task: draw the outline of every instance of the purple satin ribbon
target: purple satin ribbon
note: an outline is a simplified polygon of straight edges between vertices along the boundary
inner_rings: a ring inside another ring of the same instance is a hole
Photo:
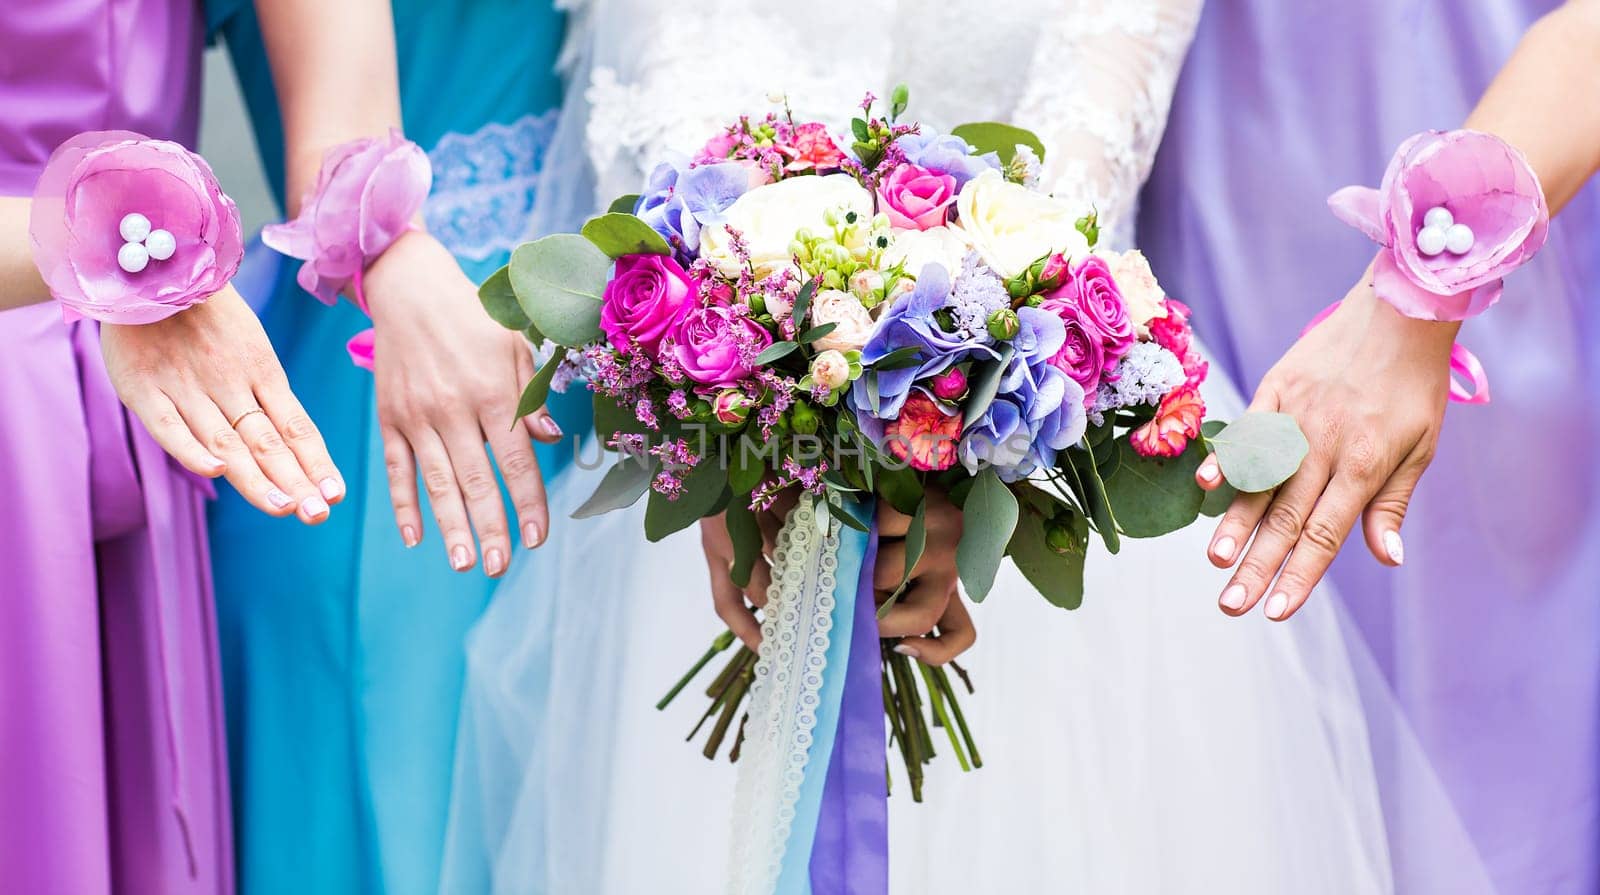
[[[881,658],[872,580],[879,538],[875,530],[869,535],[859,578],[850,653],[838,727],[819,814],[810,867],[813,895],[885,895],[888,891],[888,841],[885,721],[881,681]]]

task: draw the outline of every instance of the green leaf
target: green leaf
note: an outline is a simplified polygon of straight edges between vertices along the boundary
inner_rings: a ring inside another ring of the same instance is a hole
[[[480,302],[490,317],[502,326],[512,330],[526,330],[532,327],[532,321],[528,319],[517,300],[516,294],[511,285],[508,267],[502,266],[480,285],[478,291]]]
[[[616,460],[591,496],[571,514],[571,518],[578,519],[588,518],[634,505],[645,493],[655,472],[656,463],[641,456],[618,456]]]
[[[897,600],[910,582],[914,569],[925,551],[926,545],[926,499],[918,503],[909,525],[905,539],[905,559],[903,576],[889,600]]]
[[[538,369],[521,396],[516,412],[516,420],[520,421],[524,417],[537,411],[546,403],[550,390],[551,383],[557,368],[567,353],[566,347],[560,347],[546,363]],[[517,425],[514,421],[513,428]]]
[[[785,357],[799,348],[799,343],[792,341],[775,342],[758,354],[755,359],[755,365],[760,366],[768,365]]]
[[[612,202],[607,208],[608,213],[616,213],[633,214],[634,211],[640,198],[640,194],[628,194],[619,197]]]
[[[600,337],[599,319],[603,293],[612,267],[612,261],[588,240],[576,234],[554,234],[519,246],[513,253],[509,269],[510,280],[522,309],[537,329],[559,345],[577,348]]]
[[[1239,492],[1225,480],[1219,487],[1207,493],[1201,508],[1201,514],[1207,517],[1216,518],[1223,514]],[[1228,426],[1225,421],[1212,419],[1205,422],[1202,426],[1202,434],[1206,451],[1213,451],[1209,440]]]
[[[741,588],[748,586],[754,562],[761,554],[763,546],[763,537],[755,514],[744,501],[736,501],[729,505],[724,518],[734,551],[734,561],[731,571],[731,577],[734,583]]]
[[[810,304],[818,287],[818,281],[813,278],[801,286],[791,310],[791,318],[797,325],[804,320]]]
[[[977,155],[992,151],[996,153],[1003,165],[1008,165],[1014,158],[1016,145],[1028,145],[1042,161],[1045,153],[1043,144],[1037,136],[1028,130],[1000,122],[975,122],[957,126],[951,130],[952,134],[964,140],[975,148]]]
[[[881,411],[881,402],[880,387],[876,370],[868,370],[864,375],[865,385],[869,406],[873,414],[877,416]]]
[[[838,326],[838,322],[832,322],[814,327],[801,334],[796,340],[800,344],[808,344],[824,337],[833,332]]]
[[[746,434],[735,437],[735,446],[729,458],[729,483],[735,494],[744,495],[751,493],[761,481],[768,468],[761,446],[751,443]]]
[[[993,467],[986,467],[977,476],[963,508],[963,533],[956,552],[956,564],[970,599],[980,602],[987,596],[1018,521],[1019,506],[1015,496],[999,478]]]
[[[597,393],[593,397],[594,427],[597,435],[602,445],[609,445],[617,433],[648,434],[649,430],[637,418],[630,408],[624,407],[608,396]]]
[[[583,226],[581,232],[583,236],[613,259],[628,255],[650,254],[661,255],[671,255],[671,248],[663,237],[642,220],[630,213],[608,212],[588,220]]]
[[[906,466],[892,467],[884,466],[875,470],[877,493],[899,512],[909,515],[915,513],[922,504],[924,497],[924,488],[916,472]]]
[[[870,140],[870,134],[867,122],[860,118],[853,118],[851,121],[852,134],[857,141],[866,142]]]
[[[1258,411],[1246,413],[1209,438],[1227,482],[1241,491],[1255,493],[1272,490],[1292,476],[1298,469],[1309,449],[1308,442],[1291,415]]]
[[[913,367],[919,365],[921,348],[917,346],[906,346],[887,353],[877,360],[867,365],[872,369],[877,370],[888,371]]]
[[[682,492],[674,501],[655,491],[650,493],[645,516],[645,532],[649,541],[656,542],[693,524],[712,511],[722,494],[727,482],[725,471],[719,463],[707,457],[685,475]]]
[[[1085,552],[1060,554],[1049,548],[1045,538],[1046,518],[1033,511],[1025,512],[1008,546],[1008,552],[1017,568],[1048,602],[1058,607],[1070,610],[1078,608],[1083,600]],[[1086,540],[1088,532],[1087,522],[1080,514],[1073,517],[1074,536],[1080,534]]]
[[[1134,538],[1157,537],[1186,527],[1198,517],[1204,494],[1193,478],[1202,458],[1202,452],[1196,444],[1176,458],[1145,457],[1135,452],[1127,438],[1117,441],[1117,462],[1114,470],[1105,478],[1105,487],[1115,518],[1123,533]]]
[[[1090,445],[1086,443],[1070,448],[1064,452],[1069,461],[1066,467],[1074,476],[1079,486],[1079,496],[1109,552],[1115,555],[1120,549],[1120,537],[1118,533],[1117,520],[1106,492],[1106,486],[1094,461]]]
[[[820,500],[821,504],[825,506],[827,513],[837,519],[843,524],[862,533],[869,533],[870,529],[868,525],[857,517],[850,511],[840,506],[837,506],[826,500]]]
[[[1014,355],[1015,347],[1011,344],[1005,344],[1001,350],[1001,355],[998,360],[984,364],[978,375],[971,383],[970,392],[964,411],[964,419],[975,420],[982,416],[992,403],[997,393],[1003,373]]]

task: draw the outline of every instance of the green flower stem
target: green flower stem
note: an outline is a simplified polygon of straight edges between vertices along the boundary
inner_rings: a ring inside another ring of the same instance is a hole
[[[742,649],[735,657],[713,685],[713,689],[707,693],[713,701],[687,737],[686,741],[692,740],[704,723],[720,710],[729,691],[743,669],[748,665],[753,665],[754,654]]]
[[[950,723],[945,711],[944,701],[929,667],[919,663],[919,669],[929,692],[930,702],[940,725],[944,728],[963,772],[969,772],[971,768],[958,736],[956,729]]]
[[[702,656],[656,705],[657,710],[664,710],[689,682],[695,677],[720,653],[728,649],[734,639],[731,631],[724,631],[715,638],[711,645]]]
[[[979,751],[966,722],[954,690],[943,668],[935,668],[932,673],[941,690],[945,700],[951,709],[974,768],[981,768],[983,764]],[[952,661],[951,665],[966,679],[965,673]],[[967,684],[970,694],[971,690],[970,680]]]
[[[753,666],[741,671],[728,691],[723,710],[709,737],[703,753],[708,760],[714,759],[734,718],[738,716],[741,705],[754,678]]]

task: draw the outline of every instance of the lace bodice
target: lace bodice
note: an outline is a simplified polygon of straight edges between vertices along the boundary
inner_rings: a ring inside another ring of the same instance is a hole
[[[1046,144],[1045,185],[1058,196],[1098,207],[1111,244],[1129,244],[1138,192],[1149,173],[1181,65],[1198,20],[1203,0],[901,0],[897,2],[809,0],[803,21],[790,10],[725,0],[696,3],[693,12],[647,0],[591,0],[593,56],[585,95],[592,108],[586,134],[602,201],[637,189],[649,167],[670,151],[691,152],[733,114],[769,109],[768,94],[787,93],[798,115],[841,125],[864,91],[903,82],[912,88],[911,116],[941,130],[966,120],[1006,120],[1035,131]]]

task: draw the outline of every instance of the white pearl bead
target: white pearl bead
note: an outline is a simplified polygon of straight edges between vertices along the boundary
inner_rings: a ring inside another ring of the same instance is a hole
[[[158,261],[164,261],[172,257],[176,249],[176,241],[174,235],[164,229],[155,229],[150,232],[144,243],[151,259]]]
[[[122,246],[117,255],[118,264],[125,271],[131,274],[138,273],[147,267],[150,257],[148,251],[142,244],[135,242],[128,242]]]
[[[1424,217],[1424,227],[1433,228],[1446,231],[1455,223],[1452,213],[1446,207],[1438,206],[1428,210]]]
[[[1445,250],[1447,242],[1446,230],[1433,227],[1424,227],[1417,235],[1417,247],[1422,254],[1429,257],[1437,256]]]
[[[1470,228],[1462,224],[1455,224],[1449,228],[1446,234],[1446,240],[1445,247],[1450,253],[1458,255],[1465,254],[1473,248],[1475,241],[1475,235]]]
[[[151,222],[144,214],[133,212],[124,216],[119,223],[119,233],[125,241],[135,243],[143,242],[151,232]]]

